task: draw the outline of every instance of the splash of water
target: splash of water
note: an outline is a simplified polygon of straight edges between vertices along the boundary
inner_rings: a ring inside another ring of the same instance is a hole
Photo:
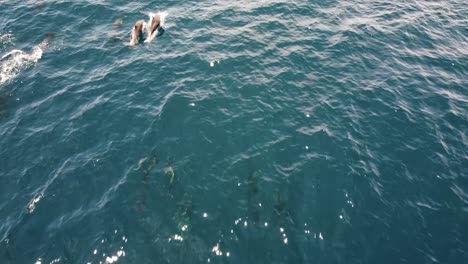
[[[1,85],[14,78],[19,75],[22,70],[27,68],[36,63],[42,56],[50,41],[53,36],[49,34],[46,39],[32,49],[31,53],[27,53],[21,50],[13,50],[4,55],[0,59],[0,85]]]
[[[0,43],[1,45],[10,44],[14,41],[14,36],[10,33],[6,33],[8,34],[4,34],[0,36]]]

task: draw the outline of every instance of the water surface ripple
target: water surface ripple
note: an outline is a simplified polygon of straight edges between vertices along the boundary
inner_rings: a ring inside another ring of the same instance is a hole
[[[414,263],[468,263],[468,4],[463,0],[434,1],[309,1],[301,0],[245,1],[179,1],[147,2],[71,0],[52,1],[8,0],[0,4],[0,263]],[[165,32],[153,42],[129,48],[130,27],[139,19],[146,19],[149,12],[167,11]],[[55,39],[45,42],[48,32],[55,32]]]

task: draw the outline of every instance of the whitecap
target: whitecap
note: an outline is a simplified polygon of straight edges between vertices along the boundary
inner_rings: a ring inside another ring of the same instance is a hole
[[[36,63],[42,56],[49,42],[49,37],[42,42],[36,46],[32,49],[31,53],[27,53],[21,50],[13,50],[2,56],[0,60],[0,85],[18,76],[21,71],[26,68]]]

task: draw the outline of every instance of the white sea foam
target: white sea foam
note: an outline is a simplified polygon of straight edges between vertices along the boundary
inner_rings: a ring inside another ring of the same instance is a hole
[[[36,63],[42,56],[49,42],[49,37],[39,44],[32,49],[31,53],[27,53],[21,50],[13,50],[7,53],[0,58],[0,85],[14,78],[24,69]]]
[[[9,44],[13,43],[14,39],[14,36],[10,33],[5,33],[7,34],[0,35],[0,44],[5,45],[5,44]]]
[[[34,209],[35,211],[36,206],[43,197],[43,194],[41,193],[37,195],[30,201],[30,203],[28,205],[28,211],[29,213],[33,213]]]

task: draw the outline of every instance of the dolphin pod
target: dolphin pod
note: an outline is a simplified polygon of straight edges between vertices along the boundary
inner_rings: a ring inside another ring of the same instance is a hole
[[[131,36],[130,45],[135,46],[139,44],[143,39],[143,33],[146,32],[146,38],[144,41],[145,43],[150,42],[158,35],[159,31],[162,27],[162,18],[161,14],[149,14],[149,21],[147,22],[140,20],[136,22],[132,29]]]

